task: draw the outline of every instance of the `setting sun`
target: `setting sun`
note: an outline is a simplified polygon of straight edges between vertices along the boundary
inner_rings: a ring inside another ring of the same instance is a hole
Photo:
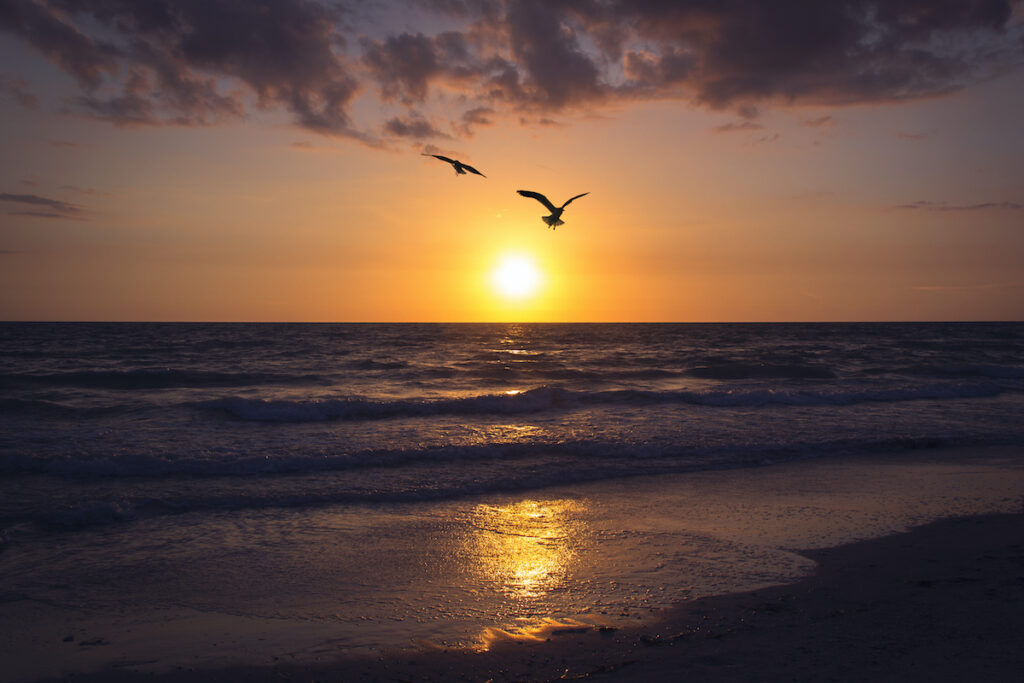
[[[534,294],[540,286],[541,276],[533,260],[527,256],[517,254],[504,256],[492,274],[492,281],[495,288],[500,294],[508,298],[523,298]]]

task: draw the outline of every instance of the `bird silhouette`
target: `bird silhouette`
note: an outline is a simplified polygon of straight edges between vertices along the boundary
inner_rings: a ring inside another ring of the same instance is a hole
[[[457,175],[465,174],[467,171],[485,178],[486,176],[473,167],[458,160],[453,159],[440,155],[423,153],[422,155],[436,158],[452,165]]]
[[[560,219],[562,214],[565,209],[572,201],[590,193],[588,192],[582,193],[571,198],[559,207],[557,207],[541,193],[524,190],[517,190],[518,194],[525,197],[530,197],[535,199],[544,205],[552,214],[540,218],[552,229],[565,223]]]

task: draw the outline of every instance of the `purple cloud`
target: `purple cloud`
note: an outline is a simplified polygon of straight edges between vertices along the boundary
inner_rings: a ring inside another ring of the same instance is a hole
[[[38,108],[38,98],[30,91],[28,82],[23,79],[9,79],[0,77],[0,95],[9,95],[21,106],[26,108],[33,109]]]
[[[384,127],[385,131],[391,135],[399,137],[408,137],[417,139],[432,138],[450,138],[451,136],[444,133],[435,128],[430,122],[422,118],[415,117],[407,119],[396,117],[387,121]]]
[[[233,87],[220,83],[226,78],[244,86],[260,107],[281,106],[291,111],[299,125],[323,133],[355,136],[347,110],[359,86],[335,48],[344,42],[337,32],[341,14],[333,6],[311,0],[148,0],[144,3],[127,0],[10,0],[0,6],[0,27],[20,36],[77,79],[84,93],[73,102],[76,108],[90,115],[126,125],[166,123],[201,124],[246,113],[246,104]],[[109,37],[103,40],[91,37],[91,33]]]
[[[716,126],[713,130],[719,133],[726,133],[748,130],[760,130],[764,128],[764,126],[752,121],[743,121],[741,122],[732,122]]]
[[[203,125],[245,116],[255,107],[289,110],[295,124],[313,132],[372,141],[376,132],[395,137],[426,137],[443,110],[453,130],[464,134],[500,119],[536,121],[559,112],[590,111],[605,104],[646,99],[678,98],[752,119],[760,107],[798,103],[835,106],[908,100],[948,93],[1020,63],[1020,0],[616,0],[390,0],[393,6],[345,0],[4,0],[0,5],[0,29],[18,36],[77,80],[79,92],[69,102],[72,111],[123,125]],[[380,31],[381,24],[357,25],[375,11],[386,17],[411,3],[447,29],[437,33]],[[360,127],[353,119],[353,103],[360,92],[379,97],[384,114],[374,124]],[[3,81],[0,90],[29,103],[27,85]],[[804,124],[828,126],[828,116]]]
[[[68,219],[83,219],[83,211],[79,206],[66,202],[31,194],[0,193],[0,201],[29,207],[9,212],[9,215],[18,215],[49,218]]]
[[[935,211],[941,212],[950,211],[972,211],[995,210],[1019,210],[1024,209],[1024,204],[1006,201],[1000,202],[984,202],[969,204],[951,204],[944,202],[935,202],[923,200],[919,200],[911,203],[899,205],[895,208],[903,209]]]

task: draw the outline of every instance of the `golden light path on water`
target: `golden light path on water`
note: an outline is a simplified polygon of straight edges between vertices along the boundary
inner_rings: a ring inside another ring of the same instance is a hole
[[[566,499],[548,500],[526,500],[504,505],[479,504],[471,511],[470,524],[474,530],[469,538],[467,552],[473,559],[475,570],[480,581],[513,602],[524,606],[542,601],[566,588],[580,559],[579,549],[588,530],[583,520],[584,504],[579,501]],[[541,639],[550,631],[571,628],[592,628],[596,625],[566,618],[555,619],[546,617],[513,627],[487,627],[480,636],[480,649],[487,649],[498,640],[517,639]]]

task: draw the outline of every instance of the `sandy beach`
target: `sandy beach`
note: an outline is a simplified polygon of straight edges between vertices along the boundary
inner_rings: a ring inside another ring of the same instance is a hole
[[[395,681],[485,680],[508,681],[599,680],[624,681],[659,680],[758,681],[1016,681],[1024,664],[1024,610],[1024,514],[962,518],[937,522],[885,538],[807,553],[820,565],[814,575],[794,584],[735,595],[702,599],[667,613],[658,623],[634,629],[605,630],[567,625],[553,628],[539,642],[505,641],[484,652],[437,651],[387,657],[346,659],[322,664],[199,670],[181,669],[158,675],[110,669],[73,678],[79,681],[322,681],[326,680]]]
[[[632,563],[647,561],[640,551],[670,527],[687,529],[672,542],[696,544],[699,548],[669,557],[673,562],[694,563],[696,574],[663,568],[658,580],[689,581],[689,586],[665,585],[665,607],[647,601],[630,609],[569,613],[565,609],[512,629],[498,619],[469,646],[454,647],[418,638],[404,647],[374,646],[358,649],[339,635],[345,625],[259,619],[215,612],[82,615],[21,600],[3,604],[3,647],[10,663],[3,680],[168,681],[259,680],[501,681],[598,680],[677,680],[681,675],[704,681],[1016,680],[1024,660],[1024,517],[1021,513],[1022,469],[1016,448],[976,452],[939,451],[898,458],[852,458],[663,478],[546,491],[555,500],[574,493],[591,506],[590,527],[614,524],[639,535],[640,546],[625,546],[601,556],[601,572],[627,577]],[[760,573],[750,566],[767,562],[773,567]]]

